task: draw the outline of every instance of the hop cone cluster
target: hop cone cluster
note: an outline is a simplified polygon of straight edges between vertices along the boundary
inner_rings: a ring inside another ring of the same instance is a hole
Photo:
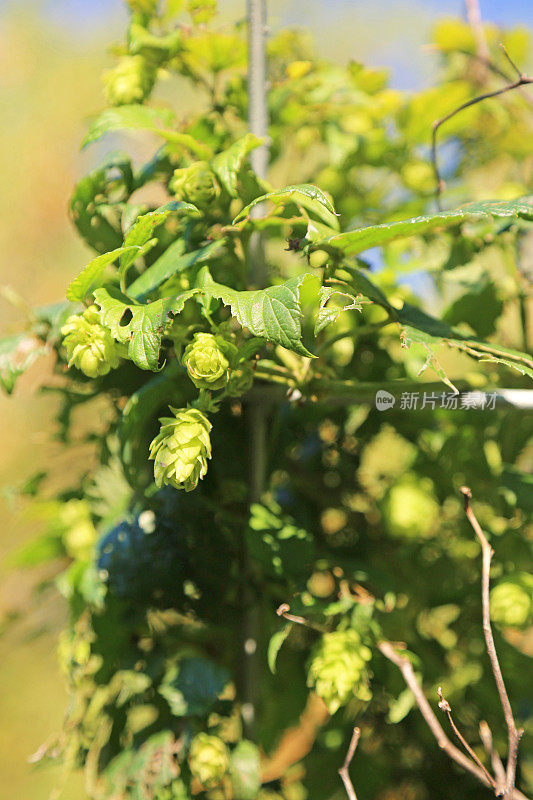
[[[169,185],[170,190],[181,200],[202,207],[207,206],[217,198],[220,190],[215,176],[207,162],[202,161],[198,161],[185,168],[176,169]]]
[[[191,379],[197,388],[209,389],[213,390],[224,387],[228,381],[230,364],[237,352],[237,348],[221,336],[208,333],[197,333],[190,344],[186,348],[183,356],[182,363],[186,368]]]
[[[113,106],[117,106],[141,103],[151,94],[156,78],[156,67],[142,55],[124,55],[117,66],[104,74],[104,86],[107,102]]]
[[[198,482],[207,472],[207,462],[211,457],[210,431],[212,426],[205,415],[197,409],[171,409],[175,417],[165,417],[160,420],[162,426],[160,432],[150,445],[150,458],[154,460],[154,477],[158,487],[167,484],[186,491],[191,491],[196,488]]]
[[[101,324],[97,308],[93,304],[80,315],[73,315],[68,318],[61,330],[64,337],[63,342],[67,355],[69,368],[74,365],[90,378],[94,378],[106,374],[112,369],[116,368],[119,363],[119,353],[118,346],[108,329]]]
[[[325,634],[313,651],[308,674],[308,684],[325,702],[330,713],[335,713],[340,706],[345,705],[354,695],[362,701],[368,701],[371,697],[366,666],[371,657],[371,650],[363,644],[357,631],[350,629]]]
[[[158,4],[159,0],[127,0],[129,6],[131,10],[135,13],[140,13],[148,15],[152,14],[156,11]]]
[[[510,578],[502,581],[491,590],[490,601],[491,617],[495,623],[508,627],[527,627],[533,620],[533,574],[522,572]]]
[[[223,779],[229,768],[229,753],[226,745],[219,737],[200,732],[192,741],[189,754],[189,764],[192,774],[205,789],[216,787]]]

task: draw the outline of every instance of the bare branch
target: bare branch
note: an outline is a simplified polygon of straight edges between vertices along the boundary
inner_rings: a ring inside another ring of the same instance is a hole
[[[455,723],[451,714],[451,707],[449,703],[443,696],[441,686],[438,689],[439,700],[440,698],[439,706],[447,715],[451,727],[457,737],[467,752],[473,760],[483,771],[487,779],[495,790],[496,788],[496,781],[490,774],[480,760],[474,751],[460,732]]]
[[[515,723],[511,706],[496,651],[490,620],[490,599],[489,590],[491,561],[494,553],[470,505],[472,494],[468,487],[462,486],[461,491],[464,497],[466,515],[482,547],[482,587],[483,627],[487,650],[499,694],[508,732],[508,752],[506,778],[506,784],[504,796],[506,800],[513,796],[516,777],[516,766],[518,754],[518,747],[523,731],[517,729]]]
[[[446,115],[434,122],[432,128],[431,155],[431,159],[436,182],[435,198],[438,210],[442,210],[441,203],[441,197],[445,184],[442,178],[438,161],[438,134],[441,126],[462,111],[484,100],[496,97],[508,92],[533,83],[533,79],[522,74],[511,60],[512,67],[517,71],[519,76],[516,81],[512,82],[501,88],[484,93],[473,98],[463,103]]]
[[[347,793],[349,800],[357,800],[357,796],[349,774],[349,769],[355,753],[359,741],[361,730],[355,726],[345,760],[342,766],[338,771]]]
[[[496,782],[496,796],[502,796],[505,790],[506,778],[505,771],[500,757],[494,747],[492,733],[487,722],[482,720],[479,725],[479,729],[480,737],[487,753],[490,758]]]
[[[378,644],[378,648],[382,654],[399,668],[408,687],[412,691],[416,703],[439,746],[449,757],[480,781],[484,786],[492,787],[483,771],[457,748],[451,743],[435,715],[416,677],[412,664],[406,657],[399,654],[390,642],[383,641]],[[526,796],[515,788],[510,796],[514,800],[527,800]]]

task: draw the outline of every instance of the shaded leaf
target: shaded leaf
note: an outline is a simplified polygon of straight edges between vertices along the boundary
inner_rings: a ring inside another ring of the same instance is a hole
[[[248,132],[246,136],[236,141],[226,150],[218,154],[213,160],[211,166],[219,179],[231,197],[237,197],[237,182],[238,174],[244,162],[247,155],[254,149],[262,144],[263,140]]]
[[[202,716],[207,715],[229,681],[229,674],[224,668],[206,659],[198,657],[183,658],[177,665],[170,668],[159,690],[160,694],[166,699],[174,716]]]
[[[179,239],[167,248],[165,252],[128,287],[128,294],[133,298],[139,298],[148,294],[167,279],[193,266],[218,256],[225,245],[225,240],[216,240],[197,250],[187,253],[183,252],[185,245],[183,240]]]

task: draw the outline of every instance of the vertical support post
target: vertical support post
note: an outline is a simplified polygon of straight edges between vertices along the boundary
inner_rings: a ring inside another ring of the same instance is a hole
[[[260,629],[260,609],[251,585],[252,571],[245,543],[243,543],[242,561],[243,583],[243,617],[241,651],[240,655],[243,661],[241,675],[241,692],[243,700],[242,716],[246,735],[251,739],[255,738],[256,709],[259,684],[258,644]],[[266,0],[247,0],[248,32],[248,120],[250,132],[261,138],[267,139],[268,125],[266,70]],[[260,397],[247,405],[246,411],[250,460],[250,478],[249,495],[250,503],[259,502],[265,488],[267,465],[267,409]],[[259,288],[267,283],[267,275],[264,240],[259,232],[254,232],[251,237],[248,255],[250,283]],[[260,178],[266,178],[268,163],[268,148],[266,143],[251,152],[251,166]],[[257,206],[252,210],[255,217],[260,217],[264,212],[261,206]]]

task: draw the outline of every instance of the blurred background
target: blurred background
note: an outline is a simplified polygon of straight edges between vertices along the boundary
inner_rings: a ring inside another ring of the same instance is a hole
[[[112,63],[109,46],[120,37],[128,18],[120,0],[0,0],[0,171],[4,188],[0,196],[0,286],[9,286],[11,295],[20,297],[18,310],[0,296],[0,332],[9,332],[25,312],[24,303],[41,305],[63,298],[67,281],[88,261],[89,253],[73,232],[65,211],[73,182],[103,156],[101,149],[81,154],[78,148],[88,119],[103,106],[100,72]],[[10,554],[34,534],[36,522],[13,504],[9,487],[19,485],[38,462],[51,464],[59,484],[87,455],[70,447],[68,457],[49,441],[54,400],[31,397],[46,365],[38,364],[19,381],[14,400],[0,395],[0,518],[0,626],[5,629],[0,641],[0,800],[16,798],[46,799],[56,780],[53,770],[31,768],[27,757],[57,731],[67,698],[56,664],[57,635],[63,623],[63,605],[53,592],[38,589],[47,585],[46,568],[28,573],[12,569]],[[319,53],[342,62],[352,57],[373,66],[386,66],[390,69],[392,86],[409,91],[435,81],[436,58],[430,46],[432,25],[442,16],[463,16],[462,0],[282,0],[270,0],[270,27],[305,25],[316,37]],[[481,0],[484,20],[507,26],[533,26],[532,0]],[[222,17],[231,20],[245,16],[245,2],[220,1]],[[84,797],[75,779],[64,790],[66,800]],[[195,101],[186,92],[180,100],[185,107]]]

